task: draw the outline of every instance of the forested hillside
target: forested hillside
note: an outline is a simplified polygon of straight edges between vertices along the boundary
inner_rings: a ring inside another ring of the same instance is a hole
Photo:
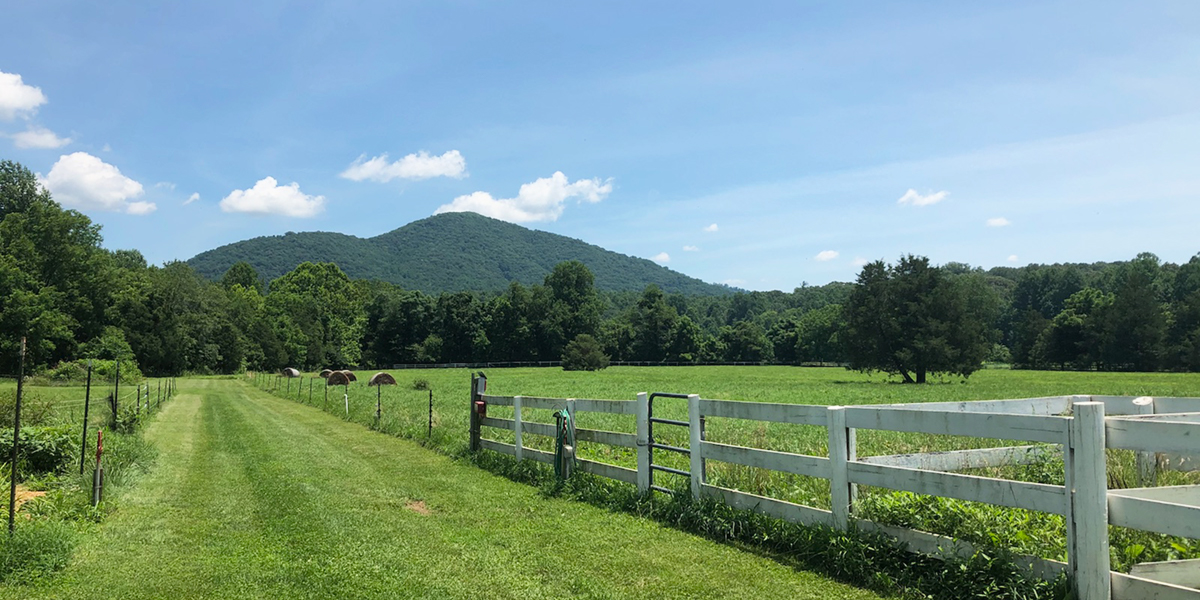
[[[733,293],[733,289],[692,278],[646,260],[613,252],[572,238],[530,229],[473,213],[447,213],[420,220],[368,240],[338,233],[310,232],[260,237],[224,246],[197,255],[187,263],[211,281],[219,278],[236,262],[247,262],[268,280],[281,276],[304,262],[333,262],[352,278],[384,281],[408,289],[431,293],[462,291],[503,291],[512,281],[528,285],[539,283],[560,262],[576,260],[585,264],[595,275],[597,288],[607,291],[639,291],[652,283],[665,291],[693,295],[720,295]]]

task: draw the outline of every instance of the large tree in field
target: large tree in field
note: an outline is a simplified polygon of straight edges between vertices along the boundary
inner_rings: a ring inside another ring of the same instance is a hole
[[[893,266],[879,260],[864,267],[844,309],[846,328],[843,339],[850,369],[864,371],[881,371],[901,376],[906,383],[924,383],[930,373],[950,373],[966,377],[978,369],[998,336],[993,325],[997,315],[999,300],[977,271],[950,275],[929,264],[928,258],[907,255]]]

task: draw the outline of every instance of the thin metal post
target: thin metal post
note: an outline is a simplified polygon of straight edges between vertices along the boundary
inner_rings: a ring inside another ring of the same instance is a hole
[[[90,399],[90,392],[92,372],[92,360],[88,359],[88,364],[87,379],[85,395],[85,402],[82,431],[81,445],[80,474],[82,475],[84,471],[85,460],[86,456],[86,446]]]
[[[433,418],[433,394],[432,390],[429,390],[429,397],[428,430],[427,437],[431,438],[432,434]]]
[[[115,380],[113,396],[113,400],[111,404],[112,414],[112,427],[115,428],[118,422],[119,412],[119,403],[120,365],[120,360],[118,357],[115,361]]]
[[[26,353],[26,337],[21,337],[14,419],[13,440],[11,453],[10,472],[11,485],[10,490],[8,525],[8,531],[10,536],[14,533],[16,489],[18,477],[17,467],[23,386],[23,378]]]
[[[312,395],[314,379],[316,378],[310,378],[309,381],[309,392],[307,405],[312,403]]]

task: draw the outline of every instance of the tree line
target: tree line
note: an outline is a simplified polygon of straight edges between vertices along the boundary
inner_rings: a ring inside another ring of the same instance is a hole
[[[986,361],[1009,363],[1018,368],[1200,371],[1200,255],[1181,265],[1164,263],[1150,253],[1119,263],[1042,265],[984,270],[957,263],[935,266],[923,257],[904,256],[891,265],[881,260],[864,266],[855,282],[799,287],[790,292],[748,292],[722,296],[666,294],[652,284],[639,293],[598,291],[589,268],[577,260],[558,264],[539,286],[514,283],[497,293],[451,292],[432,295],[377,281],[351,279],[333,263],[305,263],[267,283],[246,263],[236,264],[217,281],[207,281],[181,261],[153,267],[135,250],[104,250],[99,227],[77,211],[62,209],[23,165],[0,161],[0,328],[0,369],[15,373],[18,336],[29,336],[29,364],[43,372],[78,359],[133,357],[147,374],[226,373],[247,369],[381,367],[399,363],[560,360],[569,344],[598,349],[613,361],[679,362],[840,363],[859,370],[888,372],[905,381],[923,382],[932,374],[969,375]]]

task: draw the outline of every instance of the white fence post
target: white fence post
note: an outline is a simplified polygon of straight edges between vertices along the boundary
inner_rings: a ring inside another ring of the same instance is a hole
[[[1078,402],[1073,405],[1073,418],[1071,422],[1071,448],[1074,491],[1072,495],[1072,516],[1075,528],[1074,547],[1069,550],[1075,556],[1073,577],[1077,597],[1081,600],[1107,600],[1111,599],[1110,564],[1108,529],[1106,457],[1104,407],[1103,402]]]
[[[856,437],[854,431],[846,427],[846,414],[843,406],[828,407],[828,450],[830,463],[831,505],[834,527],[844,530],[848,529],[854,496],[854,487],[848,480],[848,462],[856,459]]]
[[[690,435],[689,453],[690,461],[690,474],[692,493],[693,497],[697,499],[701,497],[702,487],[705,480],[701,443],[702,438],[700,410],[700,395],[693,394],[688,396],[689,431]]]
[[[1157,453],[1141,451],[1136,453],[1136,466],[1140,487],[1154,487],[1157,483]],[[1139,397],[1132,401],[1134,414],[1154,414],[1156,410],[1153,397]]]
[[[578,441],[575,436],[576,424],[576,401],[573,397],[565,401],[565,409],[568,415],[568,420],[567,424],[570,431],[570,438],[573,442],[569,452],[565,452],[564,479],[568,478],[571,473],[575,464],[575,458],[578,448]]]
[[[513,407],[514,413],[513,422],[514,442],[515,450],[514,455],[517,461],[521,461],[523,457],[522,422],[522,396],[515,396],[513,399]]]
[[[649,417],[649,405],[648,392],[637,393],[637,400],[635,416],[636,424],[637,482],[637,488],[640,493],[646,493],[650,491],[650,485],[651,475],[649,437],[650,428]]]

